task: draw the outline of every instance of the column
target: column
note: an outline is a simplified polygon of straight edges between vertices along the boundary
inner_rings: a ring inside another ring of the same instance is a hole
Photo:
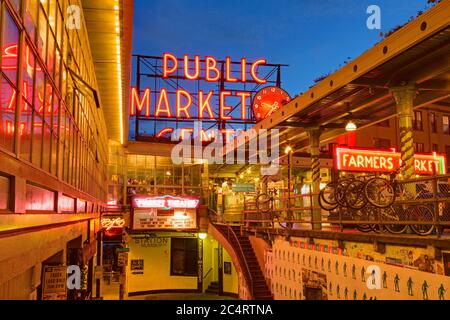
[[[310,145],[311,165],[311,169],[312,173],[311,178],[312,181],[311,186],[312,186],[311,191],[314,193],[319,193],[320,191],[320,149],[319,151],[321,130],[317,127],[318,128],[311,128],[307,130],[309,137]],[[321,230],[321,210],[318,201],[318,196],[312,196],[312,205],[313,207],[311,219],[317,222],[313,224],[313,230]]]
[[[404,166],[403,169],[402,174],[405,179],[411,178],[414,173],[414,156],[413,133],[412,123],[413,109],[413,101],[416,93],[416,89],[414,85],[406,85],[404,86],[394,87],[390,88],[396,102],[396,109],[398,116],[400,135],[400,139],[401,159]]]

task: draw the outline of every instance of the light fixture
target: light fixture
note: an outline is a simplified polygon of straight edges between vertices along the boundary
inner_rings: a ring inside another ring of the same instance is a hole
[[[166,175],[169,176],[171,175],[171,172],[170,171],[166,171]]]
[[[255,183],[256,182],[259,182],[260,179],[258,178],[254,178]]]
[[[350,121],[346,124],[345,129],[345,130],[349,132],[356,131],[357,129],[357,127],[355,123],[351,121]]]
[[[252,173],[251,172],[251,168],[248,168],[247,171],[248,174]]]
[[[207,233],[198,233],[198,235],[199,239],[200,239],[204,240],[207,236]]]
[[[286,153],[284,154],[289,154],[293,150],[291,146],[287,146],[284,151]]]
[[[243,176],[245,175],[241,174],[238,176],[242,179],[245,177]]]

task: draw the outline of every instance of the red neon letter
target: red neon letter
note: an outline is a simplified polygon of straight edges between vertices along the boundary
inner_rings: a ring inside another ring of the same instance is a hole
[[[187,91],[180,89],[176,91],[176,116],[177,118],[181,118],[181,113],[185,113],[187,120],[191,118],[190,112],[189,114],[189,109],[192,103],[192,97]],[[187,99],[187,103],[183,106],[181,106],[181,98],[182,94]]]
[[[257,70],[258,65],[262,64],[262,65],[266,64],[266,60],[264,59],[260,59],[253,62],[253,63],[251,67],[251,75],[252,77],[256,82],[261,84],[265,84],[267,81],[266,79],[262,79],[258,77],[256,73],[256,68]]]
[[[226,106],[225,103],[225,97],[227,96],[231,96],[231,92],[229,91],[223,91],[221,92],[220,93],[220,103],[219,107],[220,111],[220,120],[232,120],[232,116],[227,115],[226,117],[224,110],[232,110],[232,107],[230,106]]]
[[[242,58],[241,61],[241,80],[242,82],[246,82],[246,65],[247,63],[245,58]]]
[[[158,138],[159,138],[166,134],[171,133],[175,130],[172,128],[165,128],[161,130],[156,136]]]
[[[172,54],[168,53],[164,53],[163,58],[163,78],[167,78],[169,74],[173,73],[177,70],[178,66],[178,61],[176,57]],[[171,60],[173,64],[172,68],[169,68],[168,66],[169,60]]]
[[[186,78],[190,80],[196,80],[199,78],[200,72],[200,56],[196,55],[194,59],[194,74],[192,75],[189,74],[189,58],[187,54],[185,54],[184,57],[184,73]]]
[[[226,81],[231,82],[237,82],[238,80],[237,78],[233,78],[231,75],[231,62],[230,57],[226,57]]]
[[[215,59],[215,58],[207,56],[206,59],[205,65],[206,65],[205,73],[206,77],[206,81],[214,82],[219,80],[220,76],[220,73],[218,68],[217,67],[217,62]],[[216,75],[215,77],[211,77],[211,71],[213,71]]]
[[[214,115],[211,108],[210,101],[211,98],[213,94],[213,91],[209,91],[205,99],[204,96],[204,92],[200,90],[198,100],[199,100],[198,105],[198,114],[200,119],[203,119],[204,110],[206,109],[210,118],[210,119],[214,119]]]
[[[236,95],[241,97],[241,118],[242,120],[246,120],[246,108],[247,106],[246,101],[247,97],[249,97],[252,95],[248,92],[236,92]]]
[[[133,87],[131,91],[131,97],[130,116],[134,116],[136,112],[136,108],[139,113],[140,116],[144,107],[145,107],[145,116],[148,117],[150,116],[150,89],[148,88],[145,89],[143,98],[140,100],[137,88]]]
[[[160,96],[158,100],[157,108],[155,112],[155,117],[159,117],[160,115],[160,113],[165,113],[169,118],[172,117],[171,110],[170,112],[170,107],[167,94],[167,90],[163,88],[162,90],[161,88]],[[163,110],[162,107],[161,109],[163,100],[164,100],[165,107]]]

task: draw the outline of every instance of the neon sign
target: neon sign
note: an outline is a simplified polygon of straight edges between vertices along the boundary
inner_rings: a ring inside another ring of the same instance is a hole
[[[401,157],[401,153],[395,151],[395,149],[389,150],[383,150],[341,147],[337,147],[335,150],[335,169],[343,171],[366,172],[392,172],[400,167],[402,163]],[[425,175],[442,174],[446,174],[446,157],[443,155],[439,155],[435,153],[429,154],[414,154],[414,165],[416,174]]]
[[[160,209],[168,209],[166,210],[175,209],[194,209],[198,207],[199,201],[198,199],[167,196],[150,197],[144,196],[139,196],[132,199],[133,207],[139,208]]]
[[[123,229],[123,228],[125,224],[125,221],[122,217],[106,218],[105,217],[101,219],[101,222],[102,228],[108,231],[112,229]]]

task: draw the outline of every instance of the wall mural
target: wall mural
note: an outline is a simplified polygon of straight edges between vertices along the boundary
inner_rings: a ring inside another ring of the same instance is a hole
[[[432,249],[420,248],[409,249],[396,246],[386,246],[386,254],[375,253],[371,244],[345,243],[345,248],[340,248],[332,241],[322,240],[313,245],[300,238],[291,238],[291,242],[280,238],[275,240],[271,249],[265,252],[265,271],[275,299],[291,300],[310,299],[349,300],[375,300],[379,299],[406,300],[449,300],[450,277],[443,275],[443,267],[442,262],[433,259]]]

